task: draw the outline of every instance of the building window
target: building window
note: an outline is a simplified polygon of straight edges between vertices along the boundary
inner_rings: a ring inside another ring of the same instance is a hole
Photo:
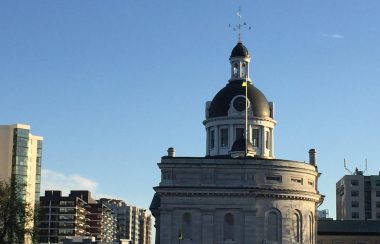
[[[253,147],[259,147],[259,129],[252,129],[252,143]]]
[[[376,219],[380,219],[380,212],[376,212]]]
[[[210,149],[214,148],[215,144],[215,130],[210,130],[209,139],[209,145]]]
[[[224,241],[229,240],[233,241],[234,239],[234,216],[230,213],[229,213],[224,216]]]
[[[266,179],[268,181],[272,181],[281,182],[282,181],[282,177],[280,176],[267,176]]]
[[[220,131],[220,146],[223,147],[227,147],[228,145],[228,128],[222,128]]]
[[[352,219],[358,219],[359,217],[359,212],[352,212]]]
[[[356,190],[352,191],[351,192],[351,196],[354,197],[358,197],[359,196],[359,192]]]
[[[235,133],[236,133],[235,138],[236,136],[236,140],[240,140],[244,138],[245,138],[245,129],[243,128],[236,128]]]
[[[376,202],[376,208],[380,208],[380,202]]]
[[[376,184],[375,182],[376,186],[380,186],[380,180],[376,180]]]
[[[238,66],[238,65],[239,64],[235,63],[233,69],[233,73],[234,77],[237,77],[238,75],[238,69],[239,71]]]
[[[242,65],[242,77],[244,78],[248,77],[247,72],[247,64],[244,62]]]
[[[278,211],[273,210],[268,213],[266,222],[267,226],[266,231],[267,229],[266,238],[267,240],[271,242],[270,243],[274,242],[278,242],[282,239],[282,235],[281,228],[282,226],[281,221],[281,217],[279,212],[278,214]]]
[[[351,205],[353,208],[358,208],[359,206],[359,202],[357,201],[353,201],[352,200]]]
[[[314,222],[313,217],[310,213],[309,218],[309,243],[312,244],[313,244],[314,238]]]
[[[359,185],[359,181],[357,180],[351,180],[351,186],[358,186]]]
[[[291,181],[295,183],[302,184],[302,178],[291,178]]]
[[[269,149],[269,131],[266,131],[265,135],[266,137],[266,141],[265,146],[266,144],[266,149]]]
[[[376,191],[376,197],[380,197],[380,191]]]
[[[293,214],[293,227],[294,241],[297,243],[302,243],[302,220],[301,215],[297,212]]]

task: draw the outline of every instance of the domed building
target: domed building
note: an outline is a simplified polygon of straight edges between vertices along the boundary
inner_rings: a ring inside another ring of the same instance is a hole
[[[319,174],[316,163],[316,153],[314,149],[309,150],[309,163],[288,160],[276,159],[274,155],[274,128],[276,124],[274,117],[274,106],[252,82],[249,76],[250,57],[248,49],[239,41],[232,51],[229,59],[231,66],[231,76],[226,86],[219,91],[212,100],[206,103],[206,117],[203,123],[206,130],[206,157],[176,157],[174,148],[168,148],[168,155],[163,157],[158,165],[161,171],[161,180],[158,186],[154,187],[155,192],[150,209],[156,220],[156,244],[210,244],[295,243],[316,243],[316,208],[323,200],[323,196],[319,194],[317,186]]]

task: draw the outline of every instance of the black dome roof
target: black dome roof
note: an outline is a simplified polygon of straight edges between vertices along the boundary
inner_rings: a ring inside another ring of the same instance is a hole
[[[242,86],[242,80],[240,81],[236,81],[230,82],[222,89],[218,92],[211,102],[209,109],[209,118],[228,116],[228,112],[232,100],[235,96],[240,95],[245,96],[245,87]],[[253,116],[258,117],[266,118],[271,116],[270,107],[268,102],[266,98],[261,91],[251,84],[248,84],[248,98],[253,108]]]
[[[233,144],[231,150],[231,152],[244,151],[246,150],[246,142],[245,138],[243,138],[236,140]],[[251,143],[251,142],[248,141],[247,146],[248,151],[253,151],[254,149]]]
[[[249,55],[247,48],[240,42],[238,42],[236,46],[233,49],[231,53],[231,58],[234,57],[248,57]]]

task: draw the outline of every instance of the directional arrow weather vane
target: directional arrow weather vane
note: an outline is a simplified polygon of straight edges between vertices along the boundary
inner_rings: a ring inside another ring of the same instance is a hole
[[[231,27],[233,28],[233,31],[237,31],[238,33],[238,42],[241,42],[241,38],[242,34],[241,33],[242,28],[247,27],[250,31],[251,27],[252,26],[248,26],[246,22],[244,22],[242,23],[241,7],[239,7],[238,12],[236,14],[238,18],[238,23],[237,25],[233,27],[231,26],[231,24],[229,25],[230,29]]]

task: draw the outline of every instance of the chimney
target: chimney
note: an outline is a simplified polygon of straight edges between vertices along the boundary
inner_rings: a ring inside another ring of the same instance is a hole
[[[316,150],[314,149],[310,149],[309,152],[309,163],[312,165],[317,166],[316,159]]]
[[[168,157],[175,157],[176,150],[174,149],[176,148],[170,147],[169,147],[167,151],[168,153]]]

